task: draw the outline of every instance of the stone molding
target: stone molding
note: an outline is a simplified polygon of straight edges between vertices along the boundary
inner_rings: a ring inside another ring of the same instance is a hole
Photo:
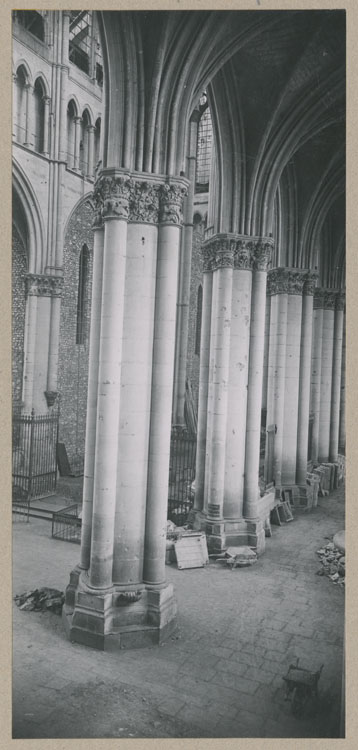
[[[238,270],[259,270],[266,271],[271,261],[272,253],[274,242],[273,238],[254,237],[232,234],[218,234],[205,241],[202,247],[203,260],[204,264],[204,271],[214,271],[221,268],[232,268]]]
[[[25,278],[25,288],[26,296],[55,297],[61,297],[63,288],[63,277],[46,275],[28,274]]]
[[[114,218],[130,222],[155,224],[164,223],[181,225],[183,221],[183,201],[188,192],[185,183],[161,182],[151,182],[147,179],[134,178],[131,174],[101,174],[96,182],[93,193],[94,213],[93,228],[101,228],[104,220]]]
[[[278,294],[288,294],[292,295],[313,294],[317,276],[306,269],[300,269],[283,267],[279,267],[270,270],[268,273],[267,284],[267,294],[271,296]]]

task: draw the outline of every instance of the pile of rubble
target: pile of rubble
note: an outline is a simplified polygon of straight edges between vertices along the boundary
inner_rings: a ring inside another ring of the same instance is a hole
[[[51,611],[60,615],[65,598],[63,592],[53,588],[43,587],[44,588],[37,589],[17,595],[14,598],[16,604],[21,610],[32,611],[30,610],[41,611]]]
[[[327,575],[333,583],[341,586],[345,586],[345,556],[343,552],[338,549],[332,541],[331,541],[316,552],[320,560],[322,567],[317,571],[317,575]]]

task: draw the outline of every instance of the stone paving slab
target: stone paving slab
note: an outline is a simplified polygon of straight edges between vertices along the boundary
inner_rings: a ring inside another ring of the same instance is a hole
[[[232,571],[216,564],[205,569],[178,571],[175,566],[167,566],[167,577],[174,585],[178,602],[178,633],[162,646],[111,653],[102,653],[67,641],[60,618],[52,613],[25,612],[13,607],[14,663],[13,731],[16,738],[137,737],[338,737],[343,640],[344,591],[325,578],[315,575],[320,564],[315,553],[325,539],[343,527],[343,489],[324,499],[324,506],[298,517],[293,523],[274,528],[264,556],[251,568]],[[30,524],[13,524],[13,564],[14,594],[46,585],[65,590],[71,570],[78,561],[79,546],[50,539],[51,525],[45,521],[31,519]],[[297,656],[304,667],[324,663],[320,684],[320,701],[316,715],[298,719],[292,716],[289,703],[285,702],[283,676]]]

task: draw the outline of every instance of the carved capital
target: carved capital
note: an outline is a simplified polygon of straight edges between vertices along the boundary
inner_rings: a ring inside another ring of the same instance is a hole
[[[159,186],[151,184],[147,182],[143,182],[135,181],[131,192],[129,206],[129,217],[130,221],[144,223],[158,223],[159,209]]]
[[[182,224],[183,218],[183,202],[188,192],[187,187],[179,184],[173,184],[168,182],[160,186],[159,191],[159,219],[160,223],[178,224]]]
[[[336,298],[336,310],[339,311],[343,311],[345,308],[345,301],[346,297],[345,292],[339,291],[338,292]]]
[[[315,292],[316,283],[317,283],[318,276],[315,272],[309,271],[308,270],[304,283],[303,290],[303,294],[306,296],[313,296]]]
[[[129,207],[131,196],[134,190],[134,181],[126,175],[112,176],[102,175],[96,182],[93,194],[93,200],[95,208],[95,226],[99,225],[100,218],[105,219],[115,218],[117,219],[128,220],[129,216]]]
[[[274,242],[272,238],[264,238],[252,236],[229,234],[217,234],[206,241],[203,246],[204,270],[213,270],[224,267],[232,267],[238,270],[258,270],[266,271],[271,261],[272,251]]]
[[[37,296],[60,297],[62,296],[63,282],[63,277],[46,275],[27,274],[25,281],[26,296]]]
[[[253,245],[252,241],[248,238],[242,238],[237,240],[234,258],[234,265],[235,269],[244,270],[251,270],[253,261]]]
[[[268,271],[267,292],[270,295],[282,294],[301,295],[304,291],[305,285],[307,282],[307,276],[309,272],[305,269],[297,269],[293,268],[280,267]]]
[[[274,242],[273,238],[263,238],[253,237],[252,240],[253,244],[252,257],[252,264],[253,270],[263,271],[267,271],[271,263],[273,250],[274,246]]]
[[[52,407],[54,404],[57,398],[58,394],[56,391],[46,391],[44,392],[47,404],[48,407]]]
[[[325,290],[322,288],[316,288],[314,292],[314,301],[313,303],[314,309],[324,309],[325,295]]]
[[[214,271],[220,268],[234,268],[234,259],[237,243],[235,237],[224,235],[216,235],[205,242],[203,247],[204,267],[204,271],[209,270]]]
[[[337,292],[334,290],[325,290],[324,299],[324,308],[327,310],[335,310],[336,304],[336,300]]]

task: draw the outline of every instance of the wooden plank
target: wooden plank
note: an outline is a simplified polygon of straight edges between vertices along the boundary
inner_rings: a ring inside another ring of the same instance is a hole
[[[60,476],[71,476],[71,469],[67,454],[66,448],[64,443],[57,443],[56,450],[57,462],[60,474]]]
[[[178,569],[204,567],[208,562],[208,554],[205,534],[197,533],[198,534],[182,535],[175,543],[175,551]]]

